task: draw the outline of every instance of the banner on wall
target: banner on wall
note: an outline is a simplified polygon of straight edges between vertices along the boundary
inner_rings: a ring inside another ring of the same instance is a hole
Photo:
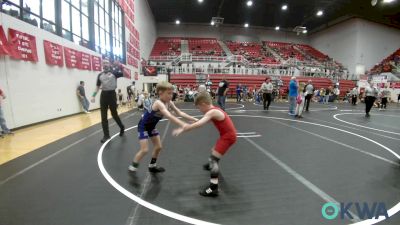
[[[8,42],[4,31],[2,26],[0,24],[0,55],[6,55],[10,54],[10,52]]]
[[[10,55],[12,58],[16,59],[20,59],[26,61],[30,61],[37,62],[38,60],[37,50],[36,45],[36,40],[35,36],[22,32],[9,28],[8,31],[9,35]]]
[[[92,70],[95,71],[102,71],[102,62],[101,57],[93,56],[91,56],[92,64]]]
[[[91,70],[92,66],[91,65],[91,55],[87,54],[82,52],[81,55],[81,59],[82,60],[78,61],[78,68],[82,70]]]
[[[81,62],[81,56],[82,56],[81,52],[80,52],[76,50],[65,47],[64,46],[64,51],[66,67],[69,68],[78,68],[78,62]]]
[[[57,65],[61,67],[64,65],[63,51],[63,47],[61,45],[54,43],[53,43],[49,41],[45,40],[43,42],[44,46],[45,58],[47,64],[50,65]]]
[[[154,66],[144,66],[143,68],[143,72],[144,76],[157,76],[157,68]]]
[[[139,77],[138,72],[135,72],[134,77],[135,80],[139,80]]]
[[[123,76],[129,79],[131,79],[131,70],[125,67],[123,67]]]

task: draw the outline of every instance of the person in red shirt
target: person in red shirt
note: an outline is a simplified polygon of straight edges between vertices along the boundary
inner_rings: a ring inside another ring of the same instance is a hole
[[[194,123],[186,125],[173,131],[173,135],[177,136],[184,132],[200,127],[206,124],[207,122],[212,121],[214,125],[220,133],[220,136],[215,145],[212,149],[212,152],[208,163],[204,165],[204,169],[209,170],[211,178],[209,186],[203,189],[199,193],[200,195],[208,197],[213,197],[218,196],[218,191],[219,161],[222,157],[230,148],[236,141],[237,137],[237,132],[235,127],[231,119],[224,110],[212,105],[212,99],[208,93],[205,92],[198,95],[195,100],[195,105],[204,115],[201,119]]]

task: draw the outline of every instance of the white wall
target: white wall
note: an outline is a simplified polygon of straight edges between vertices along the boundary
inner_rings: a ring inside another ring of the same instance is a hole
[[[7,33],[9,27],[35,36],[38,56],[38,62],[36,63],[19,60],[14,60],[7,56],[0,58],[0,86],[5,92],[8,97],[2,106],[5,112],[5,117],[10,128],[14,128],[80,112],[81,108],[76,93],[76,89],[82,79],[86,84],[86,94],[89,99],[94,90],[98,72],[73,69],[69,69],[65,67],[50,66],[46,64],[44,55],[43,40],[45,39],[63,46],[94,55],[98,56],[100,55],[86,48],[77,45],[72,42],[7,15],[0,13],[0,24],[2,24],[5,32]],[[125,78],[120,78],[118,81],[118,88],[124,89],[131,81]],[[96,104],[91,104],[91,109],[99,108],[99,96],[98,94]]]
[[[246,28],[239,26],[231,26],[225,25],[221,27],[216,27],[208,25],[194,24],[183,24],[177,25],[169,23],[157,23],[157,37],[201,37],[216,38],[222,40],[249,41],[261,42],[262,41],[279,41],[283,42],[304,43],[308,43],[307,37],[303,35],[298,36],[295,34],[282,31],[278,31],[262,28]]]
[[[368,70],[399,48],[400,48],[400,30],[379,24],[360,19],[351,19],[310,36],[310,45],[335,59],[349,69],[350,74],[356,74],[357,69],[364,68]]]
[[[140,47],[141,57],[147,60],[150,55],[151,51],[156,39],[157,35],[156,25],[154,17],[150,8],[147,0],[134,0],[135,8],[135,25],[140,34]]]

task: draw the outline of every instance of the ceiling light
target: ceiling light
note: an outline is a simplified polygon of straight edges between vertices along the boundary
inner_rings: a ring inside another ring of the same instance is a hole
[[[178,26],[180,24],[180,20],[176,20],[175,22]]]
[[[199,3],[202,3],[204,1],[202,0],[198,0]]]
[[[248,0],[246,4],[247,4],[248,8],[249,7],[253,5],[253,1],[252,0]]]
[[[383,3],[390,3],[396,1],[394,0],[383,0]]]
[[[244,27],[248,28],[246,27],[249,27],[249,25],[250,24],[246,23],[245,22]]]
[[[283,5],[282,5],[281,9],[283,10],[287,10],[288,8],[289,7],[285,4]]]
[[[213,21],[211,21],[211,25],[214,26],[215,24],[215,22]]]
[[[325,13],[321,10],[320,10],[316,13],[317,16],[321,16]]]
[[[281,27],[277,26],[276,25],[275,30],[280,30],[280,28]]]
[[[303,30],[302,33],[305,34],[307,33],[307,30]]]

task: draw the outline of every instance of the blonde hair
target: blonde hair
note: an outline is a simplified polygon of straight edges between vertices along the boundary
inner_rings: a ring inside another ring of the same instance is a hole
[[[305,88],[305,83],[303,82],[302,81],[299,85],[299,90],[298,88],[299,92],[303,92],[304,86]]]
[[[173,90],[173,88],[172,84],[166,81],[161,81],[163,82],[158,83],[156,87],[156,91],[158,95],[160,93],[158,92],[163,92],[169,90]]]
[[[211,97],[208,92],[202,92],[198,94],[195,99],[194,102],[196,106],[201,104],[202,103],[206,103],[204,104],[211,105],[212,103],[212,101]]]

